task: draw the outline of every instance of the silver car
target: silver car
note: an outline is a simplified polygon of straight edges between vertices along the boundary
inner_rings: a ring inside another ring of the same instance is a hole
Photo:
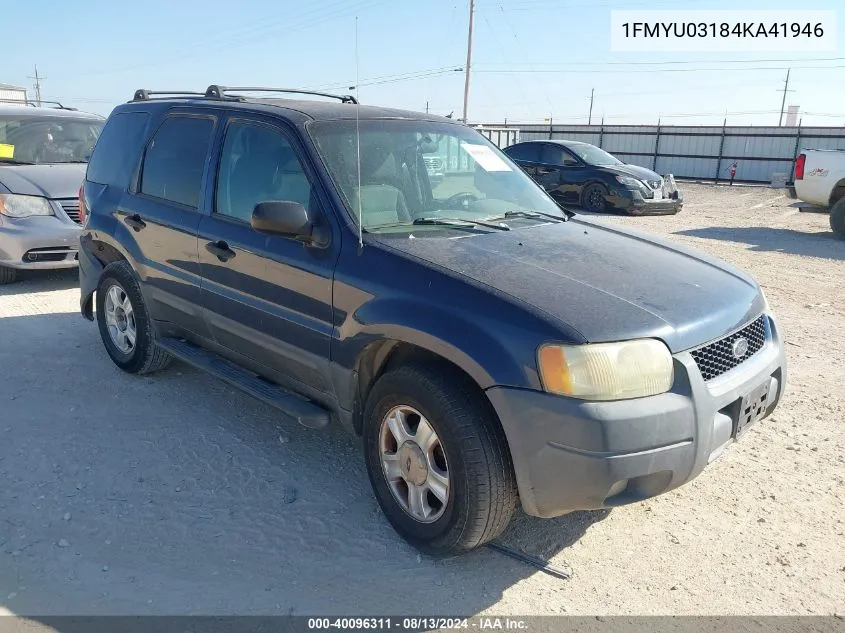
[[[74,267],[78,265],[77,255],[81,221],[77,192],[84,178],[87,163],[104,122],[101,117],[64,108],[42,108],[13,105],[0,105],[0,284],[14,282],[20,269],[49,269]]]

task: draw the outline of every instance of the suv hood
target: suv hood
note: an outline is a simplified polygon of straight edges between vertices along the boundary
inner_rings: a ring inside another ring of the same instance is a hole
[[[612,227],[591,219],[574,219],[564,223],[544,224],[502,232],[449,239],[423,237],[415,239],[378,237],[380,243],[465,276],[515,298],[580,332],[587,341],[598,342],[647,337],[662,339],[674,353],[697,346],[727,334],[763,312],[766,304],[757,284],[748,275],[716,259],[650,235]]]
[[[10,165],[0,165],[0,187],[4,187],[10,193],[39,196],[50,198],[76,198],[87,168],[87,164],[74,163],[72,164]]]
[[[624,164],[626,165],[611,165],[601,166],[601,169],[614,174],[630,176],[642,181],[658,181],[663,180],[661,176],[655,172],[646,168],[635,165]]]

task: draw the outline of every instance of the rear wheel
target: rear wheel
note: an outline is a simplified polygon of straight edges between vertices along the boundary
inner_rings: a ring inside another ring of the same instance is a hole
[[[491,408],[475,385],[449,367],[431,366],[405,366],[389,371],[378,380],[367,399],[364,423],[365,458],[369,476],[377,499],[388,520],[402,537],[421,549],[437,554],[459,554],[480,546],[498,536],[508,524],[516,506],[517,494],[510,454],[502,429]]]
[[[151,320],[137,280],[131,268],[126,261],[110,263],[103,271],[96,295],[96,311],[99,330],[105,347],[113,362],[124,371],[141,374],[150,373],[162,369],[168,365],[171,360],[171,356],[157,346]]]
[[[605,211],[607,206],[607,200],[608,191],[605,186],[599,183],[594,183],[587,186],[582,193],[582,207],[587,211],[596,213]]]
[[[830,218],[830,225],[833,231],[841,238],[845,239],[845,198],[841,198],[831,209]]]
[[[0,284],[7,284],[16,281],[17,277],[17,271],[16,269],[0,266]]]

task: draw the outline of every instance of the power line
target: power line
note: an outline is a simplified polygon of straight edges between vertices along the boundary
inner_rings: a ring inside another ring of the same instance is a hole
[[[550,63],[538,62],[513,62],[509,65],[518,66],[528,66],[532,67],[541,66],[575,66],[580,67],[584,66],[647,65],[674,65],[697,64],[732,64],[736,63],[743,64],[776,63],[806,62],[817,61],[845,61],[845,57],[827,57],[823,58],[796,58],[725,60],[668,60],[660,61],[590,62]],[[491,64],[482,62],[478,65],[489,65]]]
[[[384,75],[361,80],[360,85],[364,86],[386,84],[426,78],[464,71],[463,67],[457,66],[451,67],[443,67],[390,75]],[[325,89],[338,89],[347,87],[353,84],[353,80],[343,82],[339,81],[310,87],[308,88],[316,90]]]
[[[559,0],[538,0],[535,2],[512,2],[508,9],[515,11],[535,11],[542,10],[559,9],[567,11],[574,9],[587,9],[607,7],[611,7],[617,9],[621,8],[618,2],[584,4],[578,5],[570,5]],[[664,5],[689,5],[689,0],[650,0],[645,2],[625,2],[624,8],[634,7]],[[480,6],[484,8],[490,6],[486,2]]]
[[[387,3],[389,0],[367,0],[351,6],[347,0],[332,0],[322,6],[314,7],[297,16],[268,21],[260,25],[234,32],[234,37],[230,37],[223,42],[227,51],[247,45],[262,42],[280,31],[299,31],[344,17],[368,10]],[[170,58],[166,60],[154,60],[116,68],[76,73],[76,76],[87,76],[118,73],[126,71],[171,64],[201,55],[210,49],[221,49],[221,42],[217,40],[211,42],[207,40],[196,44],[169,52]],[[174,60],[173,56],[178,56],[178,60]]]
[[[567,74],[600,73],[604,74],[619,73],[639,74],[644,73],[672,73],[695,72],[723,72],[727,70],[733,72],[771,70],[787,70],[791,67],[749,67],[747,68],[679,68],[644,70],[621,69],[615,70],[584,70],[574,69],[570,70],[562,69],[535,70],[521,69],[477,69],[476,72],[498,74],[521,74],[525,73],[548,74]],[[791,66],[792,69],[825,69],[845,68],[845,65],[829,65],[825,66]]]
[[[513,26],[505,11],[503,3],[500,0],[499,7],[503,17],[515,40],[521,52],[525,57],[530,59],[531,55],[526,50],[518,36],[516,31]],[[545,97],[550,109],[552,109],[553,105],[548,92],[545,82],[540,82],[539,84]],[[534,68],[534,66],[530,64],[529,68]]]

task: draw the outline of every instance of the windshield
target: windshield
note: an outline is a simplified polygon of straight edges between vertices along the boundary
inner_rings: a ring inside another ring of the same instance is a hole
[[[88,162],[95,143],[103,126],[103,122],[87,119],[76,119],[68,117],[44,117],[28,115],[0,115],[0,163],[7,162],[28,164],[65,163]]]
[[[587,144],[573,144],[566,147],[578,156],[587,164],[596,166],[619,165],[624,163],[602,149],[593,145]]]
[[[559,207],[518,167],[497,148],[477,132],[463,125],[422,121],[360,120],[360,186],[358,180],[356,136],[356,121],[315,122],[309,129],[320,153],[353,218],[357,221],[359,202],[361,207],[362,227],[367,230],[417,231],[423,223],[443,229],[443,225],[426,222],[443,218],[460,224],[516,216],[514,212],[551,214],[558,218],[566,217]]]

